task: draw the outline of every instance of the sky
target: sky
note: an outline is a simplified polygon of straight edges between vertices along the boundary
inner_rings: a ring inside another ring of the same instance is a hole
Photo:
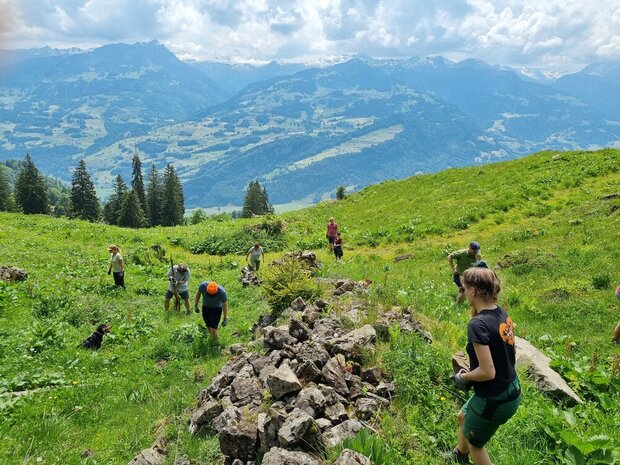
[[[10,49],[48,46],[56,48],[94,48],[108,43],[158,40],[180,56],[201,59],[235,57],[240,60],[292,59],[296,57],[365,54],[378,58],[400,58],[416,56],[441,55],[455,61],[472,57],[493,64],[544,69],[567,72],[578,70],[588,63],[620,59],[620,0],[274,0],[0,0],[0,48]]]

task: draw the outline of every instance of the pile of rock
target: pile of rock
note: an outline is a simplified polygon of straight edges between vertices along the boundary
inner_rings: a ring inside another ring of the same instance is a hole
[[[279,265],[283,264],[286,259],[294,259],[299,261],[303,263],[308,270],[316,269],[320,268],[319,262],[317,261],[315,253],[310,251],[300,251],[296,252],[292,252],[286,253],[282,259],[272,261],[272,265]]]
[[[220,447],[228,465],[246,465],[253,464],[259,450],[264,453],[263,464],[323,464],[313,454],[338,444],[345,438],[354,436],[381,408],[389,405],[395,389],[393,384],[385,380],[379,367],[361,367],[363,356],[373,351],[376,339],[376,331],[370,324],[350,331],[345,330],[335,316],[322,317],[321,307],[297,301],[295,305],[300,317],[292,319],[288,325],[259,327],[260,339],[265,349],[263,353],[242,353],[228,362],[200,394],[198,408],[191,414],[190,431],[195,434],[207,429],[219,435]],[[370,464],[363,456],[347,462],[352,451],[338,463]]]
[[[28,272],[26,270],[15,267],[0,266],[0,279],[6,281],[21,281],[25,280],[28,276]]]
[[[257,276],[255,271],[248,266],[244,266],[241,270],[241,281],[242,287],[256,286],[260,285],[261,281]]]

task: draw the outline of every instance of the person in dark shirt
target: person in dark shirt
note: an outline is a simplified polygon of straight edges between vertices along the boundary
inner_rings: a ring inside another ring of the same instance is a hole
[[[467,351],[470,361],[470,371],[462,370],[454,376],[455,385],[459,388],[466,390],[473,385],[474,394],[461,409],[458,415],[459,431],[458,445],[453,452],[453,458],[458,463],[467,463],[470,454],[474,465],[492,465],[489,457],[484,447],[500,426],[505,423],[513,416],[521,402],[520,386],[515,369],[515,343],[514,324],[504,309],[497,305],[498,295],[500,291],[500,282],[494,271],[486,268],[474,267],[464,271],[461,277],[465,295],[472,308],[472,317],[468,325],[468,338]]]
[[[333,246],[333,250],[336,260],[339,261],[343,256],[342,244],[342,240],[341,233],[337,231],[334,241]]]

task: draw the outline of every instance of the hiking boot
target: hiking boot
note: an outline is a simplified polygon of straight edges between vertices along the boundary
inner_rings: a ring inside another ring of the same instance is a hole
[[[455,448],[450,455],[450,458],[452,463],[463,464],[469,464],[469,454],[467,453],[463,453],[458,450],[458,448]]]

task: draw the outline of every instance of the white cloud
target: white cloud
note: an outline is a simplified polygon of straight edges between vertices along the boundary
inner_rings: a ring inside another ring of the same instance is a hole
[[[366,53],[373,56],[402,56],[441,54],[453,59],[472,57],[499,64],[572,69],[598,59],[620,59],[620,8],[614,0],[434,0],[239,0],[0,0],[0,10],[8,20],[4,24],[4,45],[13,48],[49,45],[59,47],[79,46],[90,47],[111,42],[127,42],[157,39],[176,51],[203,56],[234,56],[263,59],[318,54]]]

